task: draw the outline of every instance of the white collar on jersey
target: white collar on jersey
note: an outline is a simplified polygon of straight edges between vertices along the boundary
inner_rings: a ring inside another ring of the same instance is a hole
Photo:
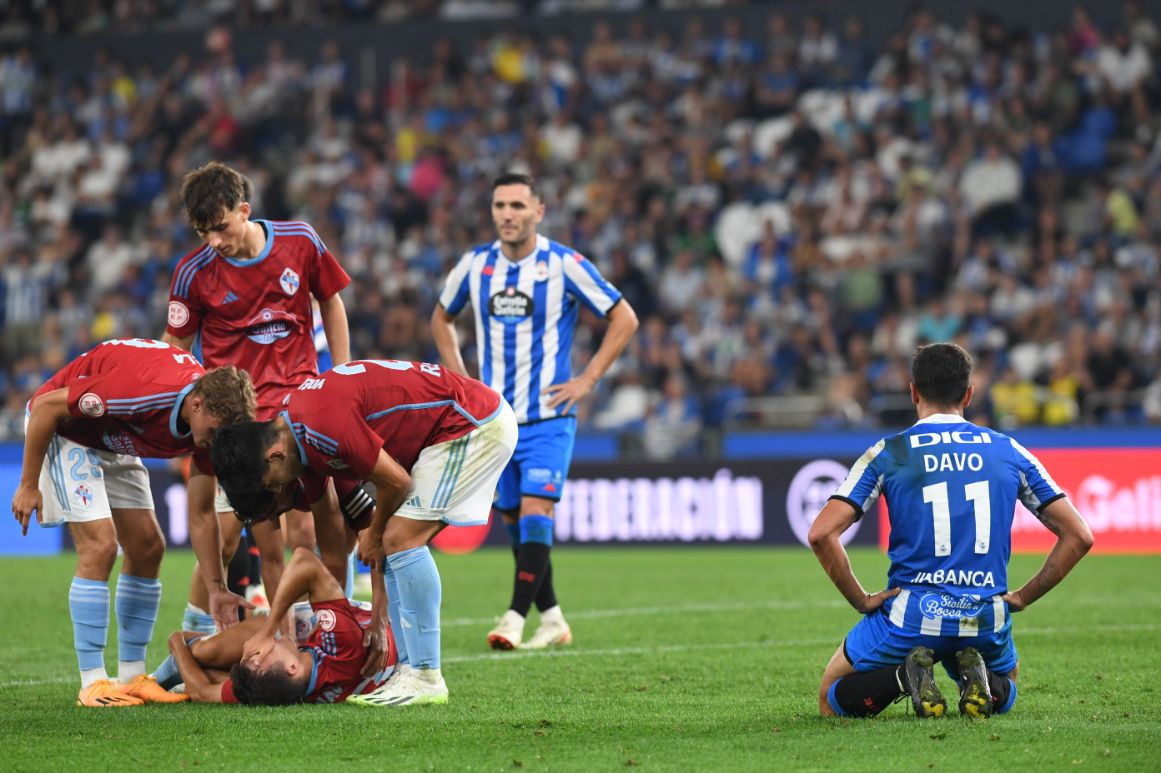
[[[969,421],[961,415],[953,414],[945,414],[937,413],[929,416],[923,419],[918,420],[913,426],[917,426],[921,424],[926,424],[965,423]]]

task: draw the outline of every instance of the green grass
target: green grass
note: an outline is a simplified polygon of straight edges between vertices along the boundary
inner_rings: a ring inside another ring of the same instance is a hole
[[[260,709],[182,705],[113,710],[75,708],[77,684],[66,602],[72,559],[0,559],[0,739],[0,770],[190,768],[309,770],[356,766],[372,770],[611,770],[635,767],[651,770],[828,770],[1156,769],[1161,730],[1157,669],[1160,557],[1090,557],[1053,593],[1016,618],[1016,639],[1021,657],[1020,699],[1013,713],[974,723],[957,717],[920,721],[900,702],[874,721],[826,720],[817,717],[816,690],[823,666],[855,618],[805,549],[564,549],[555,554],[559,589],[577,644],[557,653],[489,653],[484,634],[508,601],[512,557],[504,550],[438,558],[444,585],[444,672],[451,690],[450,705],[385,711],[333,706]],[[179,622],[192,556],[178,551],[167,556],[163,574],[166,590],[149,666],[162,659],[165,637]],[[883,583],[886,559],[875,551],[854,551],[854,566],[868,587]],[[1019,555],[1012,562],[1012,580],[1020,583],[1038,568],[1040,557]],[[111,630],[108,660],[115,667],[115,629]],[[955,688],[939,673],[945,695]]]

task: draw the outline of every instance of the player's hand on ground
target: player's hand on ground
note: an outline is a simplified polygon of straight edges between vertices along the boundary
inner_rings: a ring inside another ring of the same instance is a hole
[[[550,395],[547,405],[551,408],[555,408],[560,405],[564,405],[563,412],[567,414],[577,402],[587,395],[595,385],[587,379],[579,376],[564,383],[552,385],[543,390],[543,394]]]
[[[1019,593],[1019,591],[1012,591],[1003,595],[1002,599],[1008,606],[1008,612],[1013,613],[1023,611],[1027,605]]]
[[[361,671],[362,677],[369,677],[381,671],[386,667],[388,656],[388,649],[386,629],[386,621],[373,620],[364,633],[363,643],[367,651],[367,656]]]
[[[26,536],[33,513],[35,511],[38,522],[41,522],[42,495],[38,487],[22,485],[15,492],[12,503],[12,511],[17,521],[21,524],[22,536]]]
[[[262,631],[247,639],[243,646],[242,655],[242,662],[251,662],[255,664],[262,662],[276,645],[276,639],[264,631]]]
[[[237,611],[240,607],[249,610],[253,610],[255,606],[242,597],[227,590],[219,588],[209,592],[209,610],[218,630],[226,630],[239,622]]]
[[[368,527],[358,532],[357,557],[359,561],[368,566],[374,571],[380,570],[385,559],[383,544],[383,531]]]
[[[861,603],[857,608],[860,613],[867,614],[880,608],[886,600],[899,594],[902,588],[894,588],[877,592],[873,594],[866,594]]]

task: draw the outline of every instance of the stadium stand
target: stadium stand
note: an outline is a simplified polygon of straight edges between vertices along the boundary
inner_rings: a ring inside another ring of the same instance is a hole
[[[25,400],[48,375],[102,338],[161,334],[172,266],[197,239],[182,219],[175,192],[183,172],[215,158],[249,174],[255,211],[265,217],[309,220],[355,280],[347,297],[355,356],[435,359],[426,321],[447,268],[469,245],[494,239],[486,205],[491,175],[513,167],[538,176],[548,203],[546,231],[586,253],[627,296],[642,318],[642,330],[584,410],[595,427],[625,433],[627,448],[661,459],[708,451],[715,433],[743,427],[867,428],[908,422],[911,406],[900,400],[913,347],[923,341],[956,340],[977,355],[980,396],[969,418],[998,425],[1161,422],[1161,145],[1157,130],[1159,27],[1134,1],[1100,24],[1080,5],[1057,22],[1030,29],[980,11],[953,25],[919,5],[887,36],[870,36],[866,20],[762,5],[765,29],[741,22],[729,8],[682,15],[679,28],[615,15],[645,2],[302,2],[259,0],[249,3],[9,3],[0,19],[0,347],[0,440],[20,437]],[[482,33],[468,46],[433,39],[427,56],[395,59],[388,79],[371,79],[327,31],[327,24],[556,14],[593,11],[585,34]],[[68,73],[36,51],[43,39],[80,39],[113,29],[164,35],[200,29],[199,47],[163,66],[102,47],[80,71]],[[290,47],[274,39],[254,65],[235,58],[247,30],[259,25],[315,25],[315,45]],[[578,335],[578,357],[594,350],[601,325],[586,318]],[[660,9],[717,4],[662,1]]]

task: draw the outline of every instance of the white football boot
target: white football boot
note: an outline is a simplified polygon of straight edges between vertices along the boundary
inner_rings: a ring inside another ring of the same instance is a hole
[[[393,678],[375,691],[368,694],[348,697],[346,702],[365,707],[388,707],[412,705],[442,705],[448,702],[448,689],[439,669],[412,669],[397,678]]]
[[[513,650],[521,647],[525,618],[515,611],[510,609],[502,615],[494,629],[488,633],[487,639],[490,647],[497,650]]]
[[[557,605],[541,613],[539,626],[530,639],[520,646],[524,649],[543,649],[548,647],[568,645],[572,643],[572,636],[570,627],[563,616],[560,606]]]

